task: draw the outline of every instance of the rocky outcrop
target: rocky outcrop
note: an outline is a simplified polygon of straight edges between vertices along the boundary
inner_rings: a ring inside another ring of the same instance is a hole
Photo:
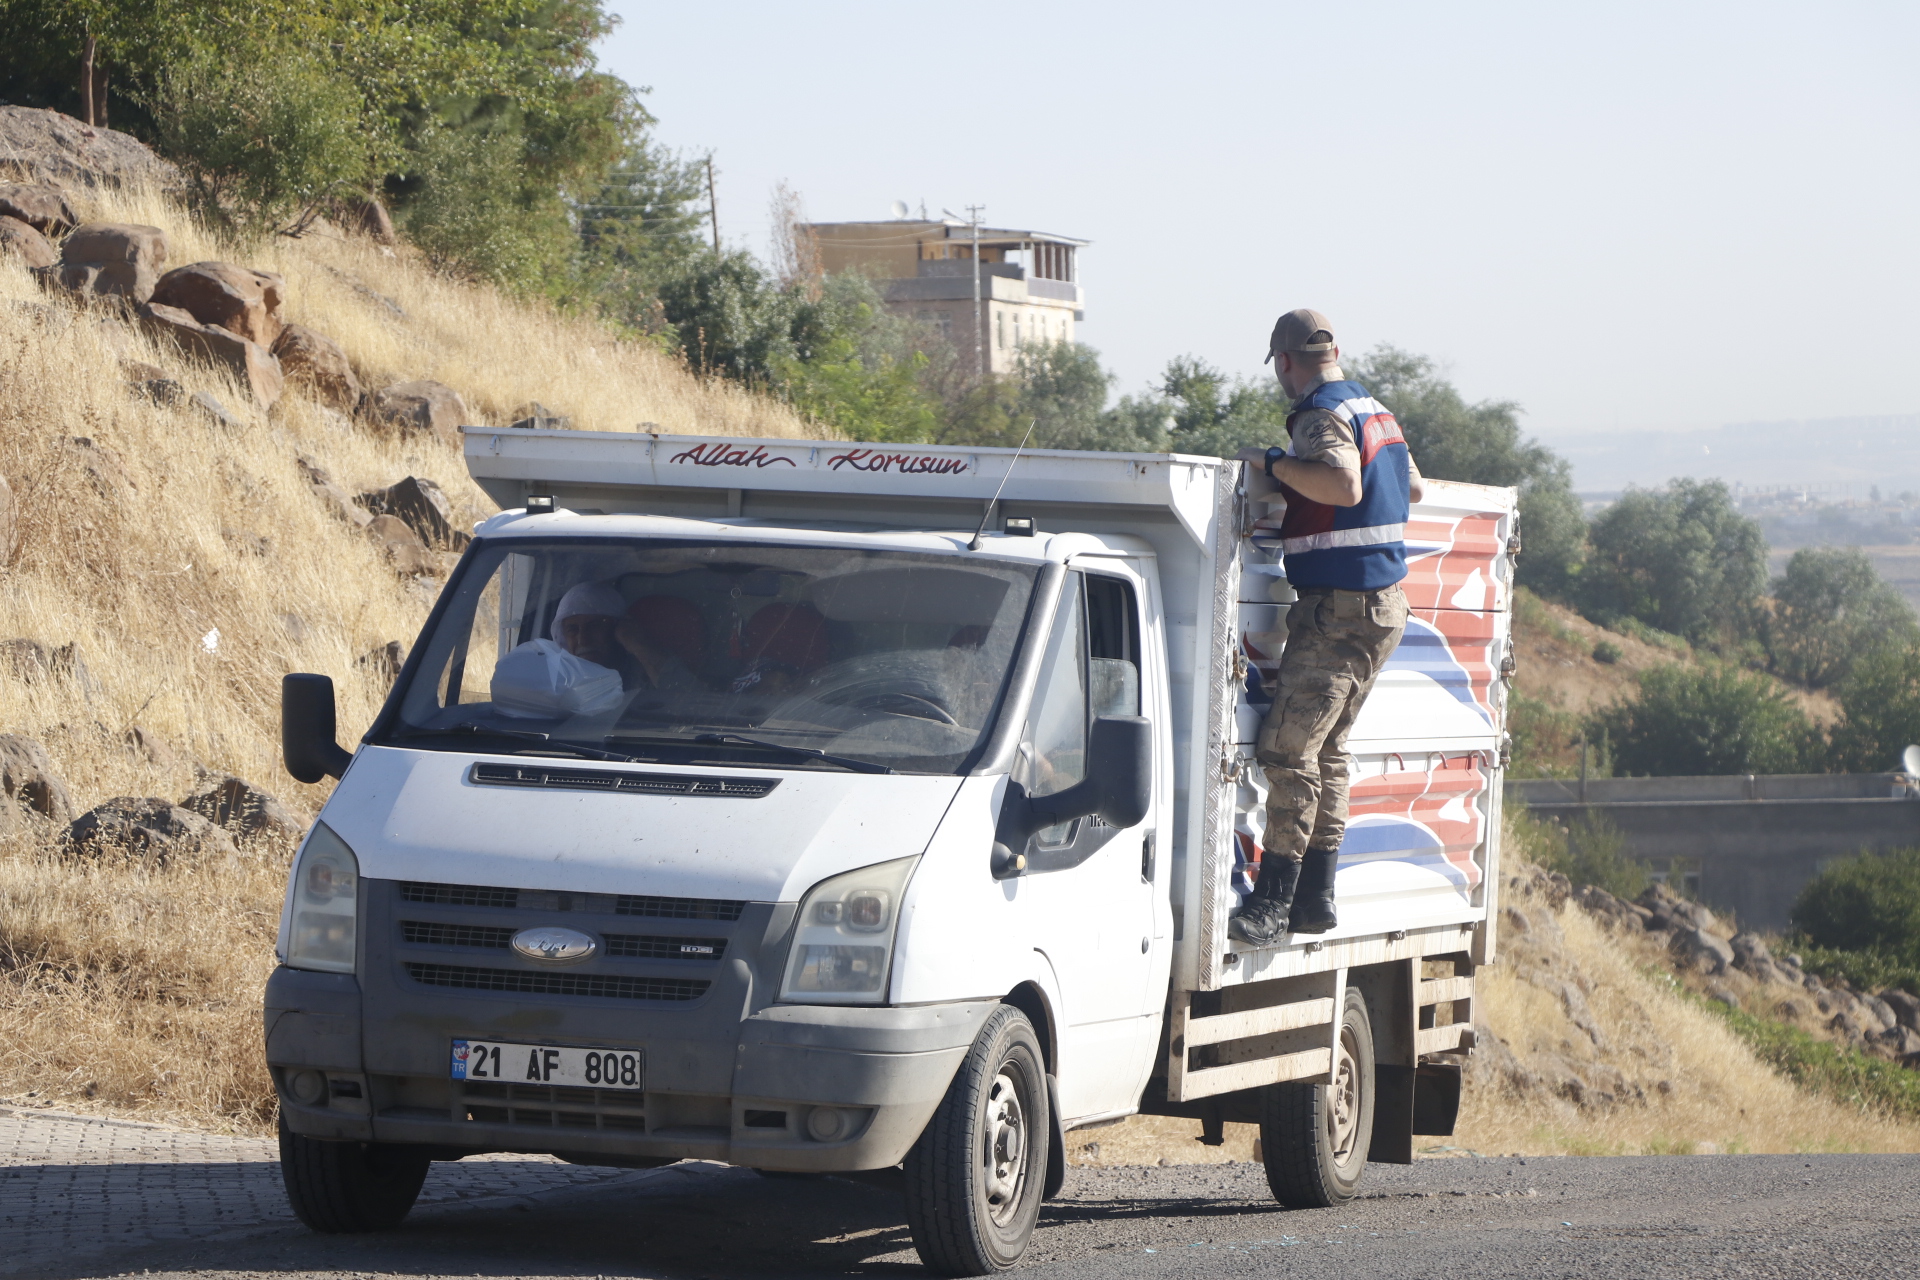
[[[79,219],[63,194],[54,188],[34,184],[0,183],[0,214],[23,222],[44,236],[57,238],[73,230],[79,223]]]
[[[11,216],[0,216],[0,254],[14,258],[29,269],[40,270],[52,267],[59,262],[59,252],[44,234],[25,222]]]
[[[261,409],[268,409],[278,400],[284,388],[284,378],[278,361],[266,347],[221,327],[203,324],[187,311],[162,304],[149,304],[141,308],[141,315],[151,331],[191,354],[227,369]]]
[[[237,850],[229,833],[204,817],[157,797],[116,797],[82,815],[68,828],[67,845],[72,852],[93,857],[127,854],[163,864],[174,857],[197,852],[233,853]]]
[[[127,134],[103,127],[88,126],[74,118],[55,111],[15,106],[0,106],[0,170],[27,174],[34,182],[69,190],[122,185],[149,185],[165,189],[181,189],[185,184],[179,169]]]
[[[366,529],[373,520],[373,515],[357,504],[347,492],[333,481],[329,473],[314,461],[304,455],[296,458],[296,463],[309,485],[333,514],[359,529]]]
[[[404,575],[431,574],[438,572],[438,563],[424,541],[407,523],[393,515],[380,515],[372,518],[366,529],[367,533],[382,545],[388,559],[395,569]]]
[[[382,202],[375,199],[345,203],[339,208],[341,224],[349,230],[366,235],[383,246],[397,243],[396,231],[390,214]]]
[[[302,387],[323,404],[346,413],[354,412],[362,397],[362,388],[343,349],[331,339],[302,325],[286,324],[271,347],[288,383]]]
[[[96,682],[77,645],[72,643],[52,647],[30,637],[0,640],[0,666],[15,679],[28,684],[37,684],[55,678],[72,680],[90,694],[97,690]]]
[[[459,444],[458,427],[468,420],[467,408],[459,395],[449,386],[430,380],[417,380],[392,385],[374,394],[368,404],[372,416],[383,424],[405,432],[429,433],[453,444]]]
[[[360,494],[354,501],[375,516],[390,515],[399,518],[417,534],[425,546],[437,549],[463,549],[472,538],[458,528],[449,502],[440,486],[430,479],[409,476],[387,488]]]
[[[61,823],[71,822],[73,814],[70,797],[64,782],[57,776],[43,746],[34,739],[18,735],[0,735],[0,791],[18,814],[32,814]]]
[[[203,773],[200,788],[182,801],[179,807],[197,814],[242,840],[264,838],[297,839],[304,833],[305,825],[275,796],[234,775]]]
[[[270,350],[285,327],[279,315],[286,288],[284,278],[276,273],[255,270],[223,262],[203,261],[172,269],[158,279],[150,295],[153,304],[182,309],[202,325],[222,328]]]
[[[167,238],[161,229],[141,224],[89,223],[76,228],[62,244],[60,263],[37,271],[43,282],[88,297],[114,298],[134,305],[148,302],[168,254]]]

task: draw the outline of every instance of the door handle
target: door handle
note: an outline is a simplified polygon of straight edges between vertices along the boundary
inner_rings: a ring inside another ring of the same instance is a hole
[[[1157,832],[1150,830],[1143,836],[1141,866],[1141,879],[1143,883],[1151,884],[1154,878],[1156,845]]]

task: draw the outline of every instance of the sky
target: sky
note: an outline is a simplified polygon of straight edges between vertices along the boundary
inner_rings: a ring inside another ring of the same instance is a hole
[[[601,48],[602,66],[641,87],[666,145],[716,158],[720,230],[727,243],[769,254],[768,202],[775,183],[790,183],[817,221],[888,218],[895,199],[937,210],[982,203],[989,225],[1052,231],[1093,241],[1079,259],[1087,315],[1079,334],[1117,375],[1116,392],[1142,390],[1174,356],[1194,354],[1232,373],[1260,377],[1267,333],[1279,312],[1303,304],[1327,312],[1346,351],[1389,344],[1434,358],[1469,398],[1518,401],[1527,430],[1549,443],[1582,434],[1920,412],[1920,75],[1920,7],[1912,4],[1386,4],[1054,2],[987,7],[864,2],[660,4],[610,0],[623,25]]]

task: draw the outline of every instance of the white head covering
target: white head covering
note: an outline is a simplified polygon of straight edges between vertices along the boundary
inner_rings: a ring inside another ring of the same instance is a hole
[[[618,617],[625,613],[627,603],[617,588],[607,581],[578,583],[563,595],[556,609],[551,626],[556,635],[564,618],[576,615],[592,615]]]

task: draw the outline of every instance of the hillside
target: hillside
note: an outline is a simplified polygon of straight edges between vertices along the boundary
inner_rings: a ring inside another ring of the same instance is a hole
[[[291,839],[325,795],[289,781],[277,762],[277,681],[286,670],[325,671],[339,684],[342,741],[359,736],[391,681],[390,645],[410,642],[440,587],[450,550],[393,545],[351,500],[410,476],[438,483],[457,529],[488,510],[448,438],[334,410],[296,383],[265,412],[229,374],[188,358],[116,310],[43,289],[15,257],[0,257],[0,473],[11,495],[0,506],[0,776],[10,802],[0,803],[0,1104],[59,1107],[262,1132],[272,1123],[272,1097],[259,1056],[258,995],[268,969]],[[1491,1047],[1457,1144],[1489,1150],[1668,1150],[1694,1143],[1912,1149],[1919,1136],[1788,1087],[1574,910],[1522,877],[1508,963],[1488,972],[1481,1012]],[[223,241],[162,194],[74,185],[67,194],[80,218],[157,225],[170,237],[169,265],[214,259],[278,273],[286,281],[282,317],[335,340],[368,391],[423,378],[445,383],[466,402],[469,420],[509,422],[535,401],[581,428],[798,436],[812,429],[776,403],[690,376],[678,362],[592,325],[434,272],[410,249],[322,225],[303,237],[245,246]],[[1590,625],[1542,605],[1547,621],[1523,624],[1522,687],[1554,691],[1572,711],[1603,701],[1663,652],[1622,637],[1619,664],[1593,663]],[[119,797],[173,802],[215,795],[227,774],[272,794],[278,816],[253,833],[236,813],[226,831],[166,806],[119,833],[133,852],[60,842],[65,821]],[[1075,1137],[1078,1162],[1247,1157],[1250,1133],[1208,1150],[1175,1122],[1140,1121]],[[1608,1053],[1611,1070],[1645,1085],[1632,1105],[1569,1098],[1556,1061],[1589,1079]],[[1586,992],[1599,1037],[1570,1059],[1568,982]]]

